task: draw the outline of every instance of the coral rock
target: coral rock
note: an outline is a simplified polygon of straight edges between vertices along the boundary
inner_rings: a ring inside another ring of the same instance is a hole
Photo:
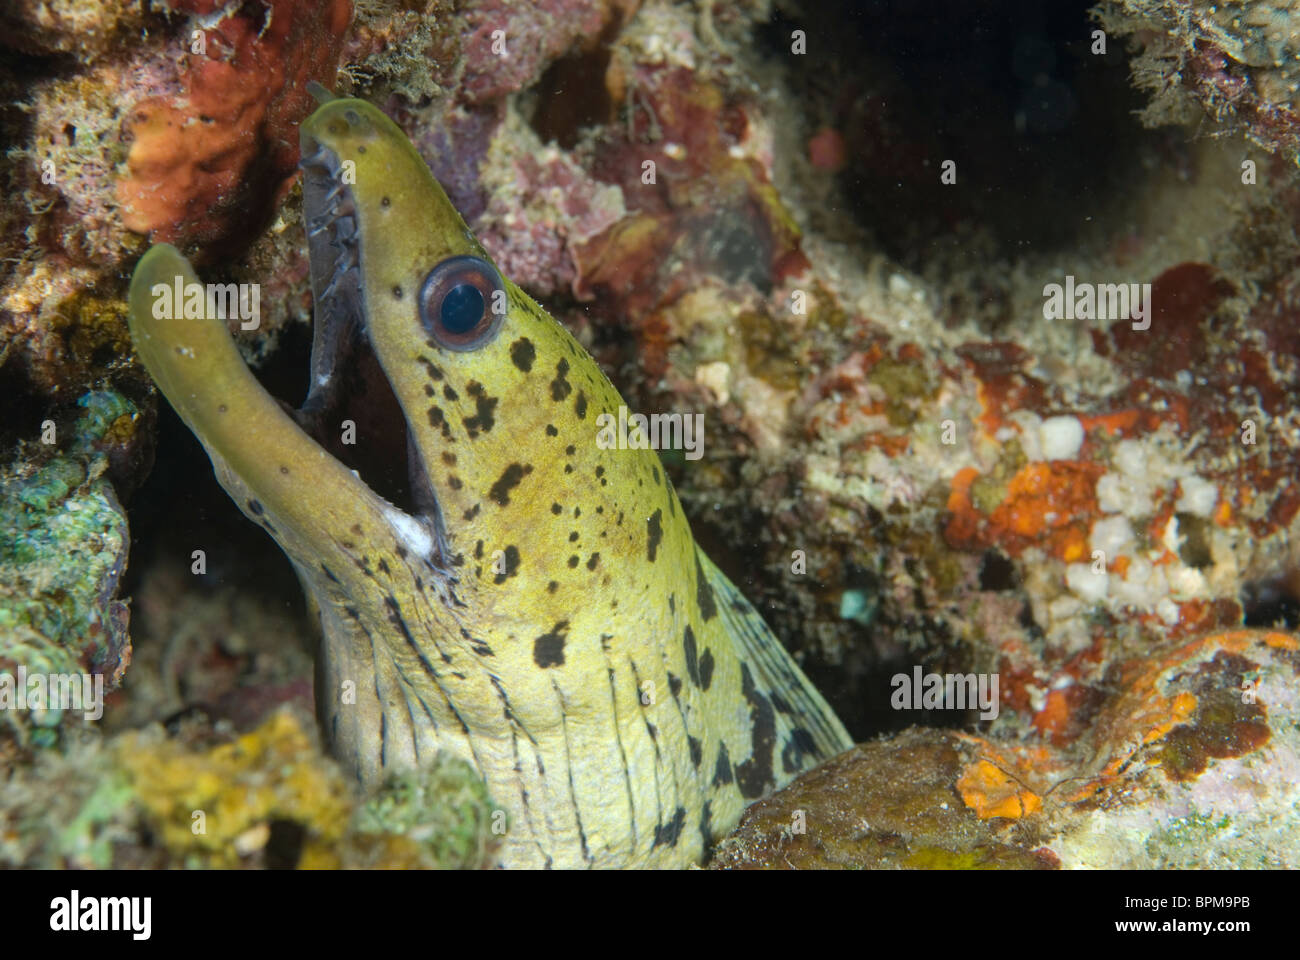
[[[1293,868],[1300,864],[1300,845],[1288,825],[1294,805],[1293,785],[1300,773],[1300,637],[1282,632],[1238,630],[1216,633],[1113,667],[1105,686],[1110,695],[1077,701],[1086,733],[1062,746],[917,729],[854,748],[747,810],[736,832],[720,844],[711,865],[715,868],[903,867],[920,868],[1062,866],[1163,868],[1226,865]]]
[[[298,157],[296,126],[310,111],[313,102],[305,87],[313,80],[332,87],[343,35],[351,19],[351,0],[333,0],[320,4],[298,0],[274,0],[257,16],[245,11],[200,28],[182,39],[186,46],[178,93],[145,99],[134,107],[127,129],[134,139],[118,189],[123,221],[133,231],[150,233],[153,240],[175,243],[210,242],[247,230],[247,217],[265,217],[295,176]],[[189,0],[181,8],[200,17],[214,13],[215,0]]]

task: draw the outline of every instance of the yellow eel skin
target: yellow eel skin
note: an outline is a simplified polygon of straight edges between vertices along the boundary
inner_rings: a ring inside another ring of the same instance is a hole
[[[582,346],[535,302],[498,273],[408,139],[392,121],[363,100],[326,102],[302,124],[305,213],[311,244],[317,335],[312,361],[313,396],[346,387],[352,353],[331,342],[330,328],[351,312],[405,420],[415,509],[388,502],[303,428],[309,417],[287,412],[248,372],[221,318],[156,318],[155,286],[199,282],[187,260],[171,246],[156,245],[139,261],[129,292],[134,346],[160,389],[204,446],[226,491],[284,550],[318,609],[323,633],[316,688],[317,711],[335,756],[367,786],[446,750],[476,766],[507,819],[499,862],[510,867],[675,867],[698,863],[737,822],[743,806],[852,744],[844,728],[746,599],[699,549],[655,451],[598,446],[598,415],[617,415],[623,400]],[[483,299],[476,342],[455,341]],[[465,264],[475,293],[456,281],[456,264]],[[337,419],[314,431],[317,437],[347,429]],[[441,288],[425,279],[455,274]]]

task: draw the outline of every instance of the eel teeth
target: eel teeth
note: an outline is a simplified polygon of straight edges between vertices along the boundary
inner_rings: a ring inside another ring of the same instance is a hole
[[[339,215],[335,220],[335,235],[337,239],[344,242],[354,240],[356,233],[356,223],[354,217],[347,215]]]
[[[331,176],[335,176],[339,169],[340,164],[336,155],[321,144],[314,153],[300,157],[299,167],[306,173],[318,173],[322,171]]]
[[[356,282],[358,275],[358,265],[356,257],[349,251],[344,250],[333,264],[330,281],[320,296],[321,301],[329,302],[337,292],[340,283],[344,281]]]

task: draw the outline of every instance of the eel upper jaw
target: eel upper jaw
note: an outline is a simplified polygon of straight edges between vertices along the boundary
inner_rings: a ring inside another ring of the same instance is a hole
[[[304,411],[318,410],[326,406],[338,371],[349,360],[347,355],[356,343],[364,310],[363,287],[360,265],[360,240],[357,232],[356,207],[351,191],[342,179],[339,158],[335,153],[304,135],[302,139],[303,206],[308,242],[311,284],[315,309],[310,388]]]
[[[302,427],[327,449],[334,446],[325,439],[333,430],[329,415],[346,409],[345,373],[364,365],[379,372],[369,380],[373,387],[379,380],[396,406],[368,339],[357,207],[350,187],[342,181],[340,160],[335,152],[302,133],[300,167],[303,174],[303,206],[308,242],[310,273],[314,305],[314,324],[309,391],[302,408],[294,414]],[[417,525],[428,534],[433,544],[428,559],[437,572],[454,581],[446,528],[440,508],[402,412],[389,419],[402,427],[407,486],[405,498],[396,497],[394,531],[407,538]]]

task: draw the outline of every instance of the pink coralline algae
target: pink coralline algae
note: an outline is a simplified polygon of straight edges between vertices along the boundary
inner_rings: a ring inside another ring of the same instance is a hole
[[[709,278],[766,292],[808,266],[800,249],[799,232],[771,182],[762,134],[751,125],[745,99],[683,67],[637,64],[629,70],[612,69],[606,81],[616,101],[623,96],[632,119],[627,134],[614,135],[591,165],[594,177],[620,187],[630,214],[577,249],[580,276],[574,287],[582,297],[597,298],[639,331],[642,367],[651,378],[665,373],[667,345],[676,336],[664,314]]]
[[[462,46],[464,61],[462,96],[469,104],[490,101],[531,85],[551,61],[581,40],[596,40],[611,22],[616,24],[632,15],[640,0],[545,0],[528,5],[520,5],[504,0],[485,0],[466,11],[466,31]]]
[[[579,276],[574,251],[624,217],[623,194],[615,187],[597,182],[569,157],[551,146],[532,152],[521,151],[510,159],[514,190],[498,189],[491,194],[485,211],[476,221],[477,233],[504,272],[529,289],[542,296],[571,291]]]

